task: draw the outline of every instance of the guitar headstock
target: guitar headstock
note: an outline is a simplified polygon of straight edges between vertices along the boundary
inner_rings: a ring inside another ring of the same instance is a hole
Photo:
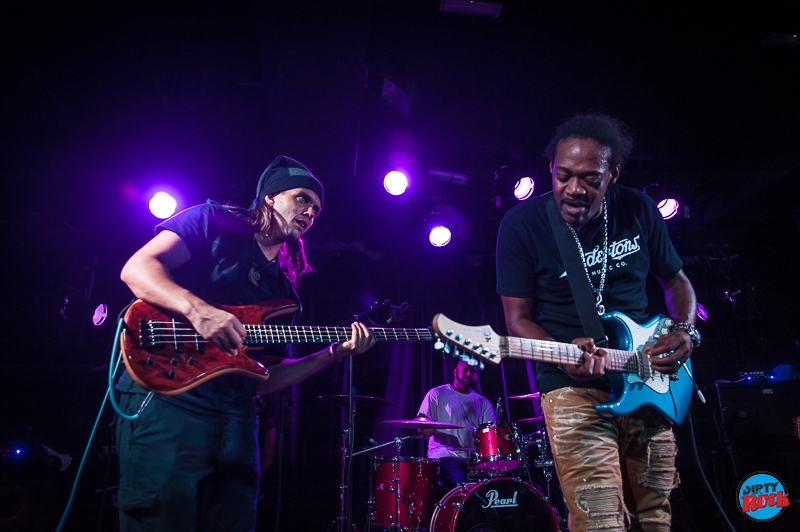
[[[432,326],[441,341],[479,359],[485,360],[494,364],[499,364],[502,358],[500,351],[500,337],[489,325],[473,326],[464,325],[451,320],[442,314],[437,314],[433,319]]]

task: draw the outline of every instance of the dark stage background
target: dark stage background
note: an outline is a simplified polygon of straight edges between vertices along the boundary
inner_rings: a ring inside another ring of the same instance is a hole
[[[781,427],[800,416],[796,382],[773,386],[781,404],[764,403],[762,387],[725,389],[721,413],[713,383],[788,364],[800,369],[798,261],[800,241],[800,108],[797,95],[799,9],[795,2],[638,4],[613,2],[534,3],[506,1],[497,19],[442,13],[436,0],[324,2],[294,1],[52,3],[36,1],[3,3],[0,19],[0,175],[6,204],[1,218],[4,355],[0,375],[0,530],[53,530],[105,391],[116,316],[132,296],[117,278],[124,260],[150,237],[156,221],[147,211],[146,201],[155,186],[168,185],[178,194],[181,208],[211,199],[249,206],[259,175],[278,153],[300,159],[326,184],[324,213],[307,238],[316,272],[300,286],[305,308],[299,324],[336,325],[380,300],[410,303],[402,327],[427,327],[437,311],[466,324],[488,324],[504,334],[502,311],[494,287],[494,239],[499,221],[512,203],[495,185],[495,176],[533,176],[538,194],[550,189],[543,149],[555,125],[575,112],[602,111],[619,117],[636,129],[637,144],[620,182],[640,189],[654,182],[677,190],[690,208],[690,219],[669,221],[670,231],[709,318],[700,327],[705,340],[693,358],[696,377],[710,403],[691,407],[700,464],[739,530],[793,530],[800,514],[797,438],[784,441],[764,427]],[[343,413],[315,396],[345,393],[346,366],[338,363],[289,391],[281,530],[325,530],[339,512],[339,445]],[[384,343],[353,362],[356,393],[392,400],[391,407],[358,409],[355,448],[369,436],[383,442],[403,432],[380,425],[380,420],[412,417],[427,388],[451,380],[453,360],[425,343]],[[114,530],[113,488],[116,484],[110,412],[105,411],[66,530]],[[689,424],[677,427],[682,485],[674,494],[675,530],[725,530],[693,457]],[[744,520],[734,505],[734,490],[744,475],[763,467],[785,478],[796,501],[776,523],[757,526]],[[517,360],[483,370],[479,388],[489,399],[531,392],[531,369]],[[424,239],[425,216],[445,204],[463,213],[462,226],[451,245],[435,250]],[[355,524],[363,531],[371,465],[364,455],[354,461],[353,501]],[[413,172],[407,195],[391,198],[382,189],[382,174],[400,161]],[[74,458],[62,474],[41,451],[41,443]],[[90,324],[84,311],[103,301],[112,318],[98,328]],[[430,168],[468,176],[464,186],[433,179]],[[265,508],[275,507],[275,468],[265,474]],[[511,402],[511,420],[536,415],[532,402]],[[652,312],[664,310],[658,286],[651,289]],[[420,442],[404,445],[402,454],[421,454]],[[723,417],[733,446],[720,444]],[[12,449],[23,444],[33,450],[20,460]],[[260,530],[275,530],[270,517]]]

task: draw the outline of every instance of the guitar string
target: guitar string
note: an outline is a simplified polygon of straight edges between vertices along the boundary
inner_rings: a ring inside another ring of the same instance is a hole
[[[326,341],[348,339],[350,335],[350,329],[343,327],[312,327],[246,324],[245,327],[247,334],[256,340],[273,340],[280,341],[287,338],[298,339],[320,339],[320,342]],[[200,335],[191,327],[181,323],[150,321],[145,329],[149,332],[145,335],[165,343],[172,343],[176,341],[197,340]],[[373,335],[380,340],[386,339],[427,340],[433,339],[433,334],[427,329],[411,329],[371,328]],[[203,338],[198,341],[208,343]]]
[[[580,347],[562,343],[543,340],[537,340],[536,342],[540,347],[535,346],[530,342],[526,342],[527,339],[519,339],[510,343],[509,348],[511,353],[525,356],[538,354],[542,357],[558,363],[575,363],[577,358],[582,354]],[[607,349],[606,351],[612,364],[609,369],[633,369],[628,367],[631,359],[635,359],[636,352],[614,349]]]

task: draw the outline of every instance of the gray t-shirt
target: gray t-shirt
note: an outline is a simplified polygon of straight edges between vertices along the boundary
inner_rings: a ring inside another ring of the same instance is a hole
[[[479,425],[495,421],[495,416],[491,403],[485,398],[472,390],[466,394],[456,391],[450,383],[431,389],[426,395],[419,409],[419,414],[423,414],[435,421],[462,425],[463,429],[444,429],[438,430],[429,438],[428,457],[432,459],[452,458],[467,462],[470,450],[475,450],[473,431]]]

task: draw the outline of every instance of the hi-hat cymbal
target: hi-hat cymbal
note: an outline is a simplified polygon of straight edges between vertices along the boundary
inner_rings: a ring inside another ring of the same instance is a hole
[[[539,392],[534,392],[536,393],[524,394],[525,395],[510,396],[507,398],[512,399],[538,399],[540,396]]]
[[[411,429],[451,429],[464,428],[460,425],[434,421],[426,417],[419,417],[411,419],[390,420],[382,421],[381,424],[396,426]]]
[[[537,416],[539,417],[527,418],[519,419],[514,422],[516,423],[544,423],[545,421],[544,416]]]
[[[354,404],[358,407],[369,406],[381,408],[382,407],[390,406],[392,402],[388,400],[381,398],[369,396],[364,396],[354,395],[353,398]],[[349,395],[324,395],[316,397],[316,399],[321,399],[334,406],[345,407],[349,406]]]

